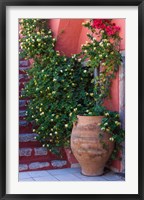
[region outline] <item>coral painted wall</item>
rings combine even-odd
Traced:
[[[84,20],[80,20],[62,19],[53,19],[55,20],[50,20],[50,24],[49,24],[52,29],[57,40],[56,46],[56,50],[59,50],[62,55],[63,53],[68,56],[72,56],[70,55],[73,54],[77,53],[77,49],[79,42],[79,40],[81,33],[82,26],[81,25],[83,21]]]

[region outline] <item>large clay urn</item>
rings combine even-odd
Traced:
[[[109,132],[105,132],[101,131],[99,124],[104,116],[77,116],[78,119],[76,123],[74,123],[71,136],[71,148],[74,155],[78,161],[80,165],[82,170],[82,174],[88,176],[95,176],[102,175],[105,165],[109,158],[113,150],[114,146],[114,142],[113,142],[109,140],[110,136]]]

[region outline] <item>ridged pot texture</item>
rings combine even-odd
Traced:
[[[77,121],[73,126],[71,137],[71,148],[74,155],[78,161],[80,165],[82,170],[82,174],[86,175],[87,176],[95,176],[102,175],[105,165],[109,158],[113,150],[114,146],[114,142],[113,142],[109,140],[110,136],[110,134],[101,130],[99,124],[104,116],[77,116],[78,120]]]

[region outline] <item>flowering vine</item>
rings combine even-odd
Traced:
[[[26,83],[20,98],[31,97],[27,109],[27,120],[33,123],[33,132],[37,133],[36,139],[42,143],[42,146],[47,148],[54,153],[58,153],[61,147],[65,147],[69,146],[72,125],[78,114],[85,115],[104,115],[105,117],[100,125],[101,129],[111,133],[111,141],[114,141],[120,145],[124,138],[124,131],[122,130],[118,113],[109,111],[103,106],[104,99],[110,96],[110,90],[111,82],[119,68],[121,61],[121,56],[119,50],[119,44],[120,40],[119,33],[119,27],[112,23],[112,20],[100,19],[91,20],[83,24],[83,25],[89,29],[89,33],[87,35],[89,40],[82,46],[82,50],[80,54],[75,54],[69,58],[64,55],[60,55],[60,52],[55,50],[56,39],[53,37],[51,29],[48,26],[48,21],[44,19],[22,19],[20,21],[22,38],[20,40],[20,58],[33,59],[33,66],[26,72],[30,78],[29,83]],[[94,77],[94,71],[98,75]],[[86,60],[86,65],[82,64]]]
[[[83,57],[82,61],[87,61],[87,66],[90,73],[94,71],[95,71],[95,75],[93,79],[92,79],[94,90],[94,100],[97,105],[94,109],[97,109],[98,107],[103,105],[103,100],[108,97],[110,96],[110,90],[111,82],[115,77],[116,72],[118,71],[119,67],[121,64],[121,55],[119,51],[119,43],[121,39],[118,33],[120,32],[115,32],[115,34],[109,35],[107,32],[107,27],[114,27],[113,22],[112,24],[110,20],[94,19],[96,20],[91,20],[84,23],[83,24],[84,26],[88,28],[90,32],[88,33],[87,34],[89,40],[85,42],[87,43],[83,45],[82,46],[82,51],[79,55]],[[118,25],[116,29],[119,29]],[[111,30],[115,30],[115,27],[114,29]]]
[[[33,132],[38,134],[36,138],[38,140],[42,143],[42,146],[47,148],[54,153],[58,153],[61,147],[69,146],[70,140],[70,136],[73,122],[76,118],[76,114],[91,114],[88,108],[92,103],[93,96],[91,79],[94,74],[88,74],[86,68],[82,67],[81,60],[77,55],[74,55],[70,58],[60,55],[60,52],[54,49],[56,40],[52,35],[52,31],[47,26],[47,20],[29,19],[24,19],[20,21],[22,29],[21,33],[23,37],[20,40],[20,48],[21,46],[20,57],[23,58],[29,59],[33,58],[33,64],[27,72],[28,76],[32,78],[25,84],[25,87],[21,94],[20,98],[25,98],[30,97],[27,109],[27,120],[33,123]]]

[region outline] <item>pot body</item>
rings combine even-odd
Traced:
[[[101,123],[103,116],[77,116],[78,120],[73,126],[71,137],[71,148],[74,155],[78,161],[80,165],[82,170],[82,174],[88,176],[95,176],[102,175],[105,165],[109,158],[114,148],[114,142],[113,142],[109,140],[110,136],[110,134],[106,132],[101,131],[100,127],[99,127],[98,123]]]

